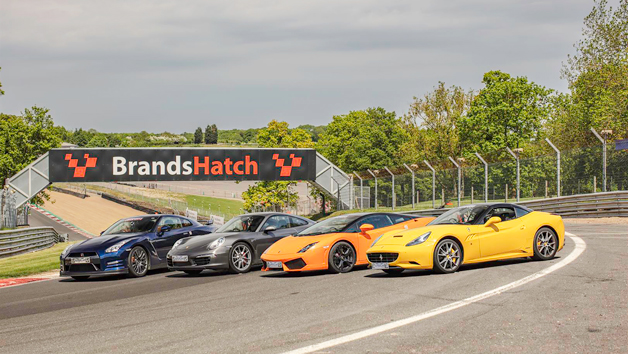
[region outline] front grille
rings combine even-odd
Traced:
[[[368,255],[367,253],[368,260],[372,263],[390,263],[396,261],[398,257],[398,253],[369,253]]]
[[[69,271],[72,272],[92,272],[96,270],[94,266],[91,264],[76,264],[74,265],[70,265],[69,267]]]
[[[306,264],[303,260],[304,259],[299,258],[299,259],[292,260],[284,263],[288,269],[299,269],[303,268]]]
[[[88,257],[97,256],[97,253],[95,252],[72,252],[74,253],[70,253],[67,257]]]
[[[198,258],[195,258],[194,261],[195,264],[201,266],[207,265],[210,263],[211,259],[212,258],[206,257],[202,257]]]

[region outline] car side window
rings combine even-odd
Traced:
[[[512,220],[517,218],[514,208],[510,207],[496,207],[487,213],[487,214],[484,219],[484,222],[488,221],[490,218],[495,216],[500,217],[503,223],[503,221],[507,221]]]
[[[296,227],[308,225],[308,222],[305,220],[295,217],[290,217],[290,221],[291,227]]]
[[[530,211],[525,209],[519,208],[518,207],[516,208],[515,209],[517,217],[518,218],[528,214]]]
[[[396,224],[404,222],[412,219],[412,218],[407,216],[401,215],[388,215],[391,220],[393,224]]]
[[[262,230],[264,230],[271,226],[275,227],[276,230],[282,229],[291,227],[290,226],[290,217],[283,215],[277,215],[270,217],[265,223],[262,228]]]
[[[354,223],[346,232],[360,232],[360,227],[364,224],[369,224],[373,225],[375,229],[376,229],[393,225],[393,224],[387,215],[372,215],[363,218]]]
[[[181,223],[181,219],[177,217],[167,216],[160,218],[159,224],[158,227],[166,226],[170,226],[171,230],[174,230],[182,227]]]
[[[179,218],[181,219],[181,224],[183,228],[192,226],[193,225],[191,221],[187,219],[183,218]]]

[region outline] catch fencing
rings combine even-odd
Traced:
[[[59,243],[60,236],[53,227],[35,227],[33,228],[25,228],[21,229],[0,231],[0,258],[10,257],[19,254],[40,250],[54,246],[58,241]]]
[[[561,152],[559,164],[557,154],[519,158],[519,180],[517,176],[517,159],[503,151],[466,159],[455,159],[435,162],[421,161],[409,166],[362,171],[353,174],[353,209],[393,208],[399,210],[431,209],[457,206],[460,199],[460,205],[487,201],[492,202],[522,202],[534,200],[609,191],[624,191],[628,189],[628,150],[615,151],[613,147],[608,145],[606,155],[606,182],[604,186],[604,155],[601,147],[582,148]],[[486,169],[480,158],[487,162]],[[460,167],[459,171],[454,162]],[[558,187],[560,182],[560,194]]]
[[[14,192],[8,189],[0,189],[0,230],[5,229],[13,229],[19,226],[28,225],[28,218],[29,210],[27,205],[16,208],[16,197]]]
[[[622,217],[628,217],[628,191],[619,191],[617,192],[603,192],[578,195],[535,200],[517,203],[534,210],[552,213],[568,218]],[[439,209],[431,209],[408,211],[404,213],[425,216],[438,216],[449,210],[444,207]]]

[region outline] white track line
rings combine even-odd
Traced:
[[[341,337],[286,352],[283,354],[295,354],[310,353],[364,338],[407,325],[454,310],[459,308],[491,297],[513,289],[533,281],[564,267],[580,256],[586,248],[586,244],[582,239],[575,235],[570,233],[566,233],[575,243],[575,247],[569,255],[555,264],[549,267],[531,275],[492,290],[422,313],[405,319],[399,320]]]

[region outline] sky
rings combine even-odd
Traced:
[[[263,127],[272,119],[287,121],[291,126],[328,124],[333,116],[371,107],[381,106],[400,115],[406,113],[414,97],[428,93],[441,81],[468,89],[480,90],[483,73],[492,70],[501,70],[560,91],[567,91],[567,82],[559,77],[561,66],[581,36],[583,19],[593,7],[593,0],[512,1],[500,0],[454,0],[391,1],[355,0],[211,1],[207,0],[165,1],[150,0],[112,1],[1,0],[0,6],[0,79],[5,95],[0,98],[0,113],[17,114],[34,104],[48,108],[56,123],[71,129],[80,128],[109,132],[190,132],[214,123],[221,129]]]

